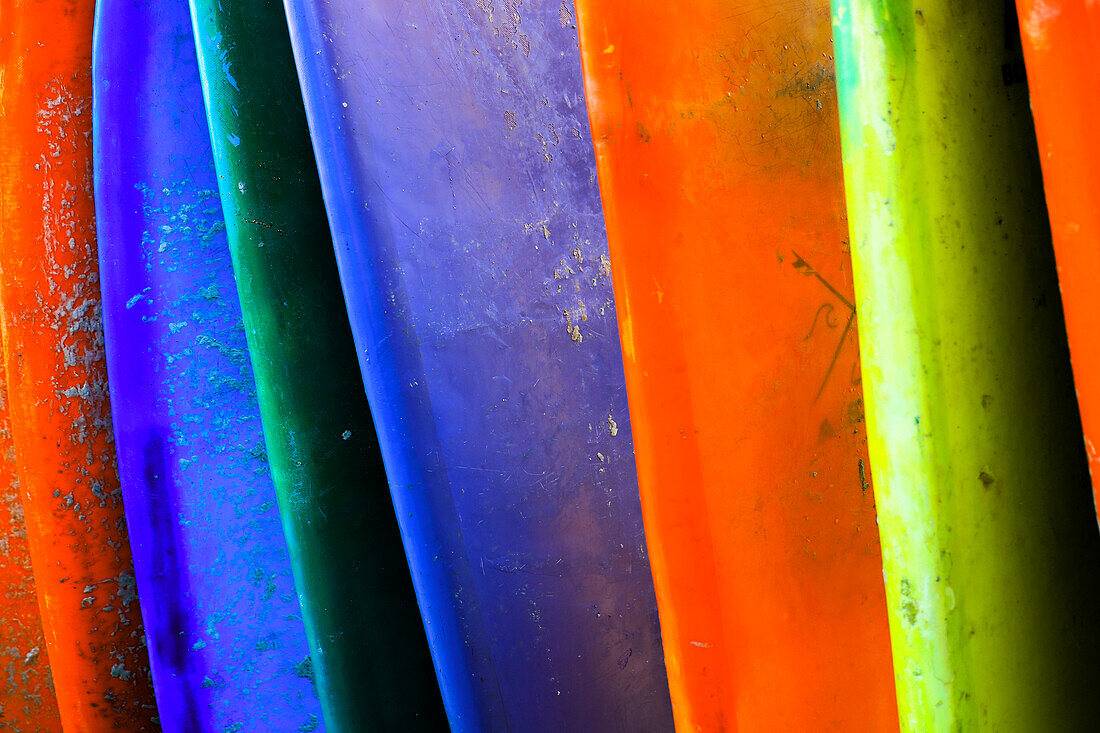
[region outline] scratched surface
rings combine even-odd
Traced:
[[[19,484],[15,474],[14,454],[7,411],[7,395],[2,372],[0,370],[0,630],[0,730],[12,733],[60,732],[61,725],[51,679],[40,614],[36,597]]]
[[[165,731],[321,731],[321,710],[308,673],[309,653],[267,460],[257,400],[218,192],[187,3],[105,0],[97,9],[95,72],[95,178],[108,370],[119,464],[161,723]]]
[[[607,251],[571,12],[563,2],[381,0],[366,4],[340,0],[331,3],[289,2],[291,25],[353,329],[452,725],[457,730],[669,730],[671,715],[653,592],[642,527]]]
[[[897,718],[874,497],[868,460],[827,0],[775,0],[733,6],[726,0],[655,3],[643,14],[629,0],[578,0],[582,53],[615,273],[647,531],[651,549],[678,728],[685,730],[895,730]]]
[[[22,494],[28,541],[43,618],[45,639],[62,722],[69,731],[157,729],[144,635],[115,463],[103,349],[93,204],[91,196],[91,43],[93,3],[5,0],[2,4],[0,115],[0,322],[16,470]]]

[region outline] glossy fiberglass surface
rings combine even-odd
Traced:
[[[873,489],[870,480],[842,173],[828,2],[761,2],[732,11],[728,0],[647,3],[645,13],[629,0],[577,0],[590,113],[609,232],[648,543],[653,561],[674,710],[680,730],[891,730],[897,717]]]
[[[463,731],[489,727],[534,730],[669,730],[671,718],[654,598],[642,527],[604,229],[587,126],[576,36],[569,6],[554,1],[492,5],[470,2],[294,2],[288,4],[292,35],[351,320],[407,549],[452,726]]]

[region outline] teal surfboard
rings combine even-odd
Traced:
[[[325,719],[331,731],[441,729],[442,708],[353,345],[281,4],[272,0],[192,0],[191,7],[220,194],[258,394],[267,447],[312,654],[312,665]]]

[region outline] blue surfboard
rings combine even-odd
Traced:
[[[161,723],[166,732],[322,730],[321,710],[311,683],[310,657],[265,451],[259,412],[218,193],[187,0],[100,0],[97,9],[94,59],[95,187],[110,394],[122,485]]]
[[[652,583],[644,541],[604,228],[585,108],[576,35],[569,3],[400,0],[287,0],[291,31],[351,322],[415,582],[452,726],[456,731],[671,730],[672,720]]]

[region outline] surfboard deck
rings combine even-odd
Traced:
[[[904,730],[1085,730],[1094,723],[1098,705],[1091,674],[1097,657],[1098,541],[1070,371],[1035,142],[1011,3],[991,0],[961,4],[939,1],[919,4],[842,0],[833,5],[840,111],[872,466],[877,495],[901,721]]]
[[[888,627],[865,431],[827,0],[804,3],[763,2],[733,12],[725,0],[648,4],[644,13],[627,0],[578,0],[577,9],[591,120],[609,236],[648,545],[651,553],[678,730],[890,730],[898,727]]]
[[[62,722],[66,730],[153,730],[156,715],[112,441],[101,328],[94,212],[91,190],[91,49],[94,3],[0,1],[0,68],[3,74],[0,102],[0,191],[0,324],[15,461],[53,682]]]
[[[93,65],[95,190],[107,360],[116,448],[161,723],[165,731],[323,730],[320,706],[309,675],[310,657],[268,463],[217,185],[187,0],[101,0],[97,6]]]
[[[282,6],[277,0],[245,0],[228,5],[208,0],[192,0],[191,7],[221,200],[255,376],[267,447],[312,652],[312,660],[326,725],[335,730],[437,730],[443,724],[443,712],[392,505],[370,411],[357,365],[307,128]]]
[[[1100,102],[1093,91],[1100,86],[1100,10],[1093,4],[1055,0],[1017,0],[1017,6],[1046,193],[1077,392],[1086,441],[1086,447],[1095,495],[1100,496],[1100,343],[1100,309],[1091,275],[1100,264],[1100,187],[1096,172],[1100,163],[1100,141],[1095,140],[1094,127],[1100,116]]]
[[[452,729],[457,730],[670,730],[672,723],[653,593],[640,513],[603,223],[585,114],[576,37],[567,6],[559,2],[493,3],[372,2],[288,2],[292,34],[351,321]]]

